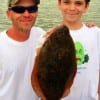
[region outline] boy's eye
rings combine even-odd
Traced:
[[[80,2],[76,2],[77,5],[82,5],[84,3]]]
[[[68,0],[63,0],[63,3],[70,3],[70,1]]]

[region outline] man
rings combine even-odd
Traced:
[[[9,19],[10,19],[12,23],[12,27],[0,33],[0,100],[37,100],[38,98],[35,93],[32,89],[30,79],[31,73],[33,66],[35,54],[35,50],[40,34],[42,34],[44,31],[42,29],[35,27],[34,26],[38,13],[38,5],[40,2],[40,0],[9,0],[8,5],[7,15]],[[32,31],[30,31],[31,29],[32,28]],[[33,26],[33,28],[31,27]]]

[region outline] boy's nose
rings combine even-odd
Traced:
[[[70,9],[73,10],[75,9],[75,5],[74,4],[70,4]]]

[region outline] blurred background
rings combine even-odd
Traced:
[[[41,0],[41,2],[39,6],[39,11],[38,18],[36,22],[36,26],[37,26],[41,27],[47,31],[48,30],[52,27],[60,23],[62,18],[60,17],[62,17],[58,9],[57,4],[57,0]],[[85,22],[91,22],[97,24],[100,28],[100,0],[91,0],[90,7],[88,13],[85,14],[82,19],[84,23]],[[0,31],[1,31],[10,27],[11,23],[6,16],[7,4],[8,0],[0,0]]]

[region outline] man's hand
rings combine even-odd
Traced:
[[[86,26],[90,28],[96,26],[96,24],[88,22],[84,23],[86,24]]]

